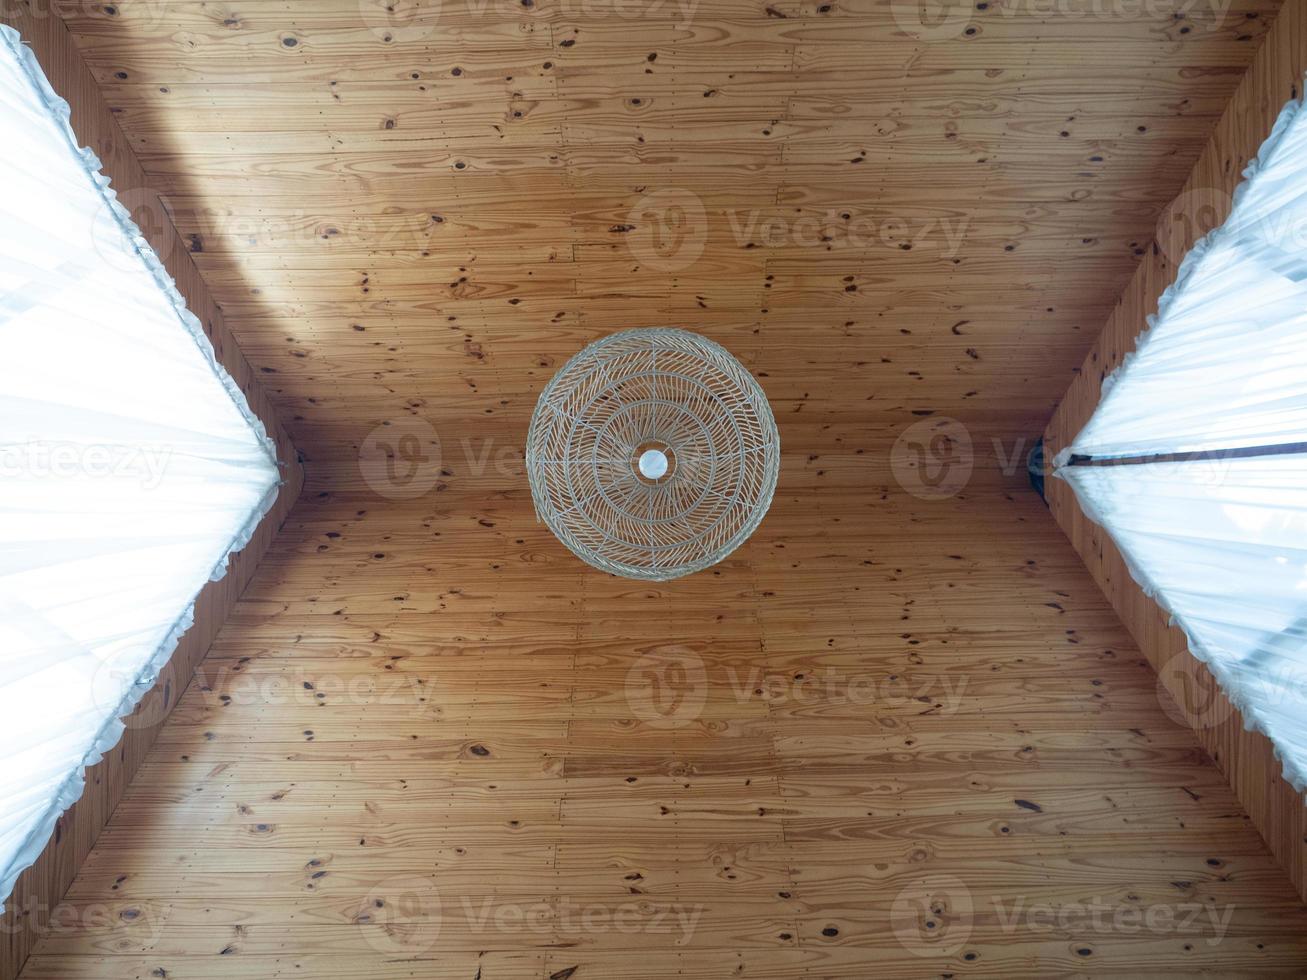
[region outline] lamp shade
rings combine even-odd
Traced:
[[[722,346],[697,334],[674,328],[639,328],[615,333],[592,343],[567,362],[542,392],[531,422],[526,451],[527,470],[537,515],[573,553],[595,567],[626,578],[669,580],[707,568],[731,554],[758,526],[770,505],[779,472],[779,435],[766,396],[751,374]]]

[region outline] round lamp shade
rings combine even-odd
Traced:
[[[779,462],[779,438],[771,409],[759,384],[727,350],[702,336],[679,329],[649,328],[623,331],[595,341],[567,362],[542,392],[531,422],[526,451],[527,470],[537,514],[571,551],[596,568],[624,577],[662,581],[699,571],[721,561],[747,539],[765,516],[776,486]]]

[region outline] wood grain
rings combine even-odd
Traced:
[[[23,977],[535,978],[1300,975],[1307,960],[1307,910],[1195,734],[1162,711],[1149,663],[1024,480],[1023,457],[1139,261],[1258,49],[1285,51],[1277,0],[1235,0],[1222,17],[1201,5],[1134,5],[1131,16],[1096,16],[1092,0],[1068,0],[1051,14],[1024,3],[988,2],[953,37],[924,38],[881,0],[725,0],[699,10],[657,1],[624,16],[615,5],[539,0],[509,4],[134,0],[107,4],[57,3],[104,94],[170,221],[159,226],[191,260],[308,461],[308,489],[232,611],[26,965]],[[586,340],[623,326],[682,325],[720,339],[754,371],[775,407],[786,451],[777,498],[757,537],[711,572],[656,587],[604,577],[576,562],[533,518],[521,461],[522,433],[540,387]],[[932,502],[895,479],[894,448],[906,425],[947,415],[971,433],[976,465],[958,494]],[[414,496],[360,468],[360,448],[407,425],[432,429],[417,463],[431,483]],[[690,251],[661,248],[687,206]]]
[[[608,578],[575,561],[535,520],[519,474],[455,472],[446,490],[399,501],[361,487],[306,494],[278,536],[68,893],[57,927],[43,935],[23,977],[396,977],[569,978],[1154,975],[1210,971],[1232,976],[1295,975],[1307,961],[1307,911],[1192,732],[1159,709],[1155,676],[1036,496],[987,458],[961,494],[943,503],[913,497],[889,475],[889,441],[869,442],[846,485],[786,483],[756,537],[708,573],[658,585]],[[783,440],[805,428],[782,418]]]
[[[921,410],[955,417],[988,436],[1041,429],[1147,244],[1161,208],[1174,197],[1280,8],[1279,0],[1202,3],[992,0],[985,4],[799,0],[250,0],[246,3],[54,0],[233,330],[322,484],[349,467],[370,434],[419,410],[443,432],[474,416],[522,428],[547,375],[586,341],[623,326],[674,324],[718,338],[769,376],[779,402],[818,424],[856,410],[864,421],[900,426]],[[668,261],[657,250],[687,201],[692,249]]]

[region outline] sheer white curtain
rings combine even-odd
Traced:
[[[1180,452],[1307,442],[1307,400],[1303,394],[1307,370],[1307,159],[1307,112],[1295,101],[1284,110],[1258,158],[1249,165],[1228,220],[1191,250],[1133,352],[1107,381],[1099,409],[1057,462],[1065,462],[1072,454],[1101,457]]]
[[[1268,735],[1276,747],[1287,779],[1300,791],[1307,783],[1307,454],[1100,466],[1067,466],[1059,473],[1072,484],[1088,517],[1108,529],[1139,585],[1167,611],[1187,636],[1192,653],[1207,665],[1221,688],[1243,715],[1246,724]]]
[[[207,580],[223,576],[229,554],[244,545],[276,497],[279,480],[274,447],[154,256],[110,191],[93,154],[78,150],[61,103],[14,31],[0,25],[0,742],[0,898],[8,897],[18,873],[39,855],[59,814],[82,794],[83,768],[120,739],[121,721],[148,689],[191,621],[193,601]]]
[[[1071,483],[1087,515],[1109,531],[1136,579],[1186,633],[1193,655],[1205,662],[1248,726],[1264,732],[1274,744],[1286,777],[1300,791],[1307,786],[1307,110],[1295,101],[1286,107],[1256,160],[1248,166],[1228,221],[1192,249],[1133,353],[1110,379],[1100,406],[1070,447],[1057,456],[1055,473]]]

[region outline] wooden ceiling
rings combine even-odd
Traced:
[[[823,449],[861,427],[888,430],[933,411],[995,435],[1037,432],[1050,413],[1145,249],[1162,206],[1175,196],[1279,7],[1279,0],[994,0],[967,5],[907,0],[115,0],[56,3],[252,363],[260,370],[301,451],[320,467],[353,465],[359,443],[377,424],[415,414],[438,425],[447,440],[475,428],[519,440],[538,391],[559,364],[588,340],[623,326],[673,324],[701,331],[725,343],[761,377],[791,450]],[[149,226],[149,192],[119,188]]]

